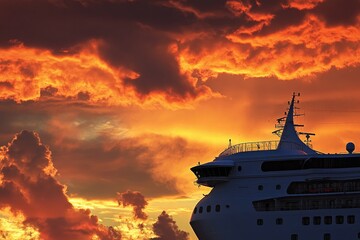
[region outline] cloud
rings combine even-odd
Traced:
[[[153,229],[154,233],[159,237],[153,238],[151,239],[156,240],[188,240],[190,235],[186,232],[179,229],[176,223],[172,218],[170,215],[169,215],[164,211],[158,216],[158,220],[153,225]]]
[[[2,61],[8,65],[3,75],[9,85],[13,86],[13,90],[1,97],[6,98],[18,98],[15,100],[35,100],[39,98],[40,90],[48,87],[57,88],[56,95],[74,98],[80,92],[87,91],[90,102],[102,102],[119,105],[138,104],[153,102],[160,104],[172,103],[176,104],[198,99],[212,95],[210,89],[194,82],[189,75],[181,72],[174,47],[176,39],[170,37],[167,32],[186,23],[188,16],[176,9],[147,1],[57,1],[63,4],[55,4],[49,1],[42,0],[38,1],[2,2],[0,6],[3,10],[0,19],[6,19],[12,25],[6,27],[7,31],[0,34],[2,40],[3,51],[10,54],[15,52],[18,56],[10,56],[3,54]],[[19,43],[22,49],[13,45]],[[19,83],[26,81],[26,87]],[[24,29],[18,33],[17,28]],[[72,68],[71,72],[65,70]],[[9,76],[15,75],[17,79]]]
[[[148,216],[144,211],[143,213],[143,211],[148,203],[145,199],[145,198],[140,192],[127,190],[129,191],[127,191],[122,193],[117,193],[118,196],[117,199],[119,205],[123,205],[123,207],[125,207],[129,205],[133,207],[133,211],[135,219],[139,219],[146,220]]]
[[[284,4],[284,6],[294,8],[296,8],[300,10],[308,9],[312,9],[318,5],[320,3],[324,2],[324,0],[288,0],[287,4]]]
[[[0,137],[1,144],[6,144],[9,138],[22,129],[33,129],[41,135],[43,141],[51,147],[54,165],[60,173],[57,177],[61,183],[67,185],[67,191],[70,196],[101,199],[113,199],[115,193],[134,189],[151,198],[181,194],[193,187],[191,172],[187,170],[196,162],[211,159],[213,155],[208,153],[210,147],[197,140],[193,141],[175,133],[169,134],[166,123],[170,121],[175,123],[185,116],[172,115],[173,111],[166,112],[164,116],[163,109],[145,111],[138,109],[91,107],[84,105],[65,105],[48,102],[29,102],[18,104],[11,102],[0,102],[1,121],[0,129],[3,134]],[[164,129],[160,131],[156,130],[158,121]],[[154,133],[148,133],[148,129],[153,129]],[[149,126],[149,120],[154,124]],[[167,117],[172,116],[173,120]]]
[[[246,78],[257,77],[274,77],[284,80],[291,80],[315,75],[328,71],[331,67],[344,68],[359,65],[359,4],[357,0],[343,1],[316,0],[308,1],[297,0],[261,1],[247,1],[223,0],[205,4],[194,1],[169,1],[165,0],[153,1],[138,0],[134,1],[70,1],[24,0],[22,1],[1,1],[0,24],[1,31],[0,98],[19,101],[60,99],[94,104],[155,106],[159,105],[171,108],[187,107],[197,101],[219,96],[216,92],[207,85],[206,81],[223,73],[240,75]]]
[[[39,231],[41,239],[90,239],[95,236],[101,239],[120,239],[120,233],[115,233],[113,228],[110,229],[100,224],[97,217],[91,214],[89,210],[79,209],[74,208],[68,200],[66,193],[66,187],[60,183],[55,178],[56,170],[52,164],[51,153],[47,146],[42,144],[38,135],[34,132],[22,131],[6,146],[2,147],[1,156],[2,156],[1,163],[0,208],[10,207],[14,214],[19,213],[23,214],[25,218],[24,225],[32,226]]]

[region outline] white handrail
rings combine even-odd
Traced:
[[[252,142],[242,143],[231,146],[223,151],[219,156],[226,156],[242,152],[256,151],[273,150],[277,149],[279,142],[280,141],[262,141],[260,142]]]

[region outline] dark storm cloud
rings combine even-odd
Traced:
[[[302,23],[306,15],[306,13],[297,9],[291,8],[287,8],[285,9],[280,9],[274,14],[274,18],[272,20],[270,25],[263,28],[263,30],[259,32],[260,35],[264,34],[265,35],[285,29],[289,27],[290,26],[296,26]],[[286,36],[283,37],[286,39]]]
[[[350,0],[346,1],[338,0],[328,0],[321,3],[312,11],[321,17],[325,20],[328,25],[350,25],[355,24],[360,13],[360,1],[356,0]]]
[[[188,240],[189,238],[189,233],[188,233],[184,231],[180,230],[176,223],[171,216],[164,211],[158,216],[157,223],[156,221],[153,225],[153,230],[154,232],[158,237],[150,239],[153,240]]]
[[[117,194],[117,198],[118,204],[123,206],[124,207],[128,206],[129,205],[133,207],[134,219],[139,219],[146,220],[148,216],[147,215],[144,211],[143,211],[148,203],[145,198],[140,192],[127,190],[129,191],[118,193]]]
[[[92,39],[102,39],[104,44],[100,49],[102,57],[112,65],[126,67],[140,74],[139,78],[135,80],[125,80],[127,84],[135,87],[140,94],[146,95],[154,91],[165,92],[170,95],[194,97],[198,94],[196,89],[191,85],[186,77],[180,73],[178,64],[174,56],[169,51],[169,45],[177,42],[164,32],[179,32],[185,26],[195,22],[195,16],[190,13],[184,13],[175,8],[165,6],[159,1],[84,1],[85,5],[78,1],[57,1],[58,5],[48,1],[42,0],[40,1],[1,1],[0,6],[0,41],[3,46],[7,45],[15,39],[25,44],[26,46],[49,49],[56,53],[71,52],[75,51],[80,44]]]
[[[125,35],[126,38],[131,38],[131,29],[138,23],[147,25],[161,30],[177,31],[183,26],[190,24],[197,19],[189,13],[184,13],[174,8],[170,8],[157,3],[162,1],[82,1],[87,4],[82,4],[81,1],[66,0],[60,1],[62,4],[54,4],[53,1],[43,0],[22,0],[20,1],[1,1],[0,6],[1,31],[0,35],[2,44],[6,44],[11,40],[16,39],[28,45],[49,48],[56,51],[57,50],[67,49],[86,40],[93,38],[110,38],[114,36],[119,37],[119,33]],[[130,29],[125,27],[129,24],[133,24]],[[120,38],[118,43],[120,46],[122,42]],[[141,28],[132,30],[138,32]]]
[[[56,170],[53,166],[51,157],[51,153],[48,147],[42,144],[38,134],[34,132],[23,131],[16,135],[8,145],[1,148],[1,156],[0,175],[1,179],[0,188],[0,208],[9,207],[15,213],[21,213],[25,216],[24,226],[33,226],[39,231],[41,239],[47,240],[74,239],[85,240],[90,239],[95,235],[104,240],[120,239],[120,233],[118,233],[118,238],[114,238],[114,229],[110,229],[98,223],[98,218],[90,214],[90,210],[77,209],[70,203],[66,194],[65,186],[55,179]]]

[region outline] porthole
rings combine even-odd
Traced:
[[[292,234],[291,236],[291,240],[298,240],[298,235],[296,234]]]
[[[263,225],[263,219],[257,219],[257,225]]]
[[[203,207],[200,207],[199,210],[200,215],[203,211]]]
[[[197,207],[195,207],[193,213],[194,214],[198,213],[197,212]]]
[[[331,240],[331,235],[329,233],[325,233],[324,236],[324,240]]]
[[[283,223],[283,219],[281,218],[277,218],[276,221],[277,226],[278,225],[282,225]]]
[[[310,218],[308,217],[303,217],[302,220],[302,224],[305,225],[309,225],[310,223]]]
[[[316,225],[320,225],[321,223],[321,217],[319,216],[315,216],[313,219],[313,224]]]
[[[261,190],[259,191],[263,190],[263,185],[258,185],[258,190]]]
[[[239,172],[243,169],[242,168],[241,166],[238,166],[238,170]]]
[[[206,209],[207,212],[211,212],[211,206],[209,204]]]
[[[343,224],[344,222],[344,217],[342,216],[336,216],[336,224]]]
[[[230,206],[228,205],[226,205],[226,208],[230,208]]]
[[[281,189],[281,185],[277,184],[279,185],[276,185],[276,190],[280,190]]]
[[[331,224],[332,224],[332,216],[325,216],[324,221],[324,223],[328,225]]]
[[[360,239],[360,231],[357,236],[358,236],[358,239]]]
[[[347,223],[350,224],[354,224],[355,222],[355,216],[354,215],[351,215],[347,216]]]
[[[218,212],[220,212],[220,205],[216,205],[215,207],[215,211]]]

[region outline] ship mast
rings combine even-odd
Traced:
[[[295,100],[296,96],[300,96],[294,93],[292,97],[287,115],[288,116],[278,119],[278,124],[277,126],[282,128],[275,131],[274,132],[274,133],[280,135],[281,133],[280,141],[277,149],[280,150],[299,150],[304,152],[308,154],[312,154],[317,153],[312,149],[308,146],[308,145],[301,141],[298,135],[299,134],[306,134],[308,144],[309,142],[310,135],[315,135],[312,133],[302,133],[304,132],[298,133],[295,128],[295,127],[304,126],[302,125],[298,125],[294,124],[294,116],[299,116],[298,114],[294,114],[295,106]],[[285,119],[285,123],[283,127],[280,125]]]

